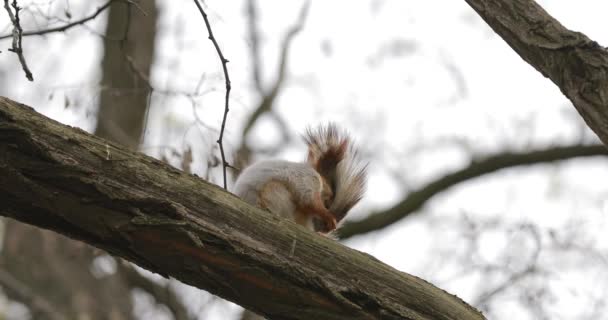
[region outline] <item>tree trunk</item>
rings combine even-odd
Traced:
[[[135,6],[119,1],[112,4],[110,11],[104,44],[104,56],[102,64],[103,74],[95,134],[105,139],[117,142],[135,150],[139,147],[143,133],[148,105],[148,97],[150,92],[149,77],[155,50],[155,43],[157,10],[154,1],[149,0]],[[145,11],[146,16],[140,9]]]

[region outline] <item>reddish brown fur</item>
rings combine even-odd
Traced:
[[[330,186],[330,202],[335,192],[336,168],[339,162],[343,160],[348,149],[349,143],[348,135],[340,132],[336,126],[331,123],[326,126],[319,127],[316,131],[308,128],[304,138],[309,148],[308,161],[323,178],[324,185]]]
[[[313,197],[312,201],[305,203],[300,203],[296,201],[296,198],[291,197],[290,201],[294,204],[295,208],[294,217],[296,223],[302,225],[306,226],[310,225],[309,221],[312,216],[316,216],[322,224],[322,230],[317,231],[328,232],[336,229],[336,220],[331,212],[325,207],[324,200],[324,196],[319,190]],[[265,209],[269,209],[269,202],[274,201],[274,197],[282,190],[286,188],[289,190],[289,186],[283,182],[278,180],[271,180],[265,184],[258,194],[258,206]],[[290,190],[290,194],[293,195],[295,191]]]
[[[346,149],[348,145],[348,140],[344,138],[339,145],[332,146],[321,155],[319,159],[317,159],[315,169],[320,173],[328,173],[334,170],[339,162],[343,160],[345,155]]]
[[[318,217],[322,223],[322,229],[316,231],[325,232],[329,232],[336,229],[337,222],[333,215],[324,205],[321,196],[321,194],[317,194],[314,199],[314,202],[311,204],[297,204],[296,212],[298,213],[296,216],[296,222],[299,215],[303,215],[300,219],[307,221],[308,217],[312,215]]]
[[[356,148],[352,146],[349,135],[344,131],[339,130],[337,126],[331,123],[327,125],[318,127],[314,129],[308,128],[304,138],[309,148],[308,157],[308,163],[321,175],[323,188],[322,193],[322,202],[325,208],[330,209],[335,220],[341,221],[348,212],[361,198],[365,189],[366,171],[366,166],[361,163],[358,157]],[[338,172],[338,166],[341,161],[354,161],[348,163],[346,168],[342,168],[342,172]],[[344,176],[338,178],[338,174]],[[349,160],[344,160],[348,157]]]

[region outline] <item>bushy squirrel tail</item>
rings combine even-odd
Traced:
[[[308,163],[320,174],[331,189],[333,196],[328,206],[329,211],[333,213],[337,222],[344,218],[350,209],[358,203],[361,199],[365,190],[367,165],[361,159],[357,149],[352,142],[350,135],[344,130],[339,129],[334,123],[329,124],[307,129],[304,138],[308,146]]]

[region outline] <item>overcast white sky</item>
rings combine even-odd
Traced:
[[[295,40],[290,57],[288,82],[275,107],[297,136],[305,126],[332,119],[350,129],[365,150],[372,166],[369,193],[352,215],[356,217],[392,205],[410,188],[417,188],[433,178],[467,165],[472,158],[503,150],[526,150],[536,147],[596,141],[569,102],[552,83],[529,66],[462,1],[425,0],[409,1],[336,1],[313,2],[304,30]],[[507,260],[517,268],[531,251],[530,238],[508,229],[530,223],[539,227],[542,244],[550,244],[551,229],[559,235],[576,238],[602,259],[606,258],[605,230],[608,166],[604,159],[587,159],[504,171],[468,182],[433,199],[419,214],[378,234],[353,239],[346,244],[365,251],[400,270],[422,277],[471,302],[482,292],[505,279],[501,273],[484,278],[461,268],[469,239],[463,220],[486,225],[476,263],[500,264]],[[162,91],[192,92],[204,74],[203,94],[195,99],[197,112],[206,124],[218,129],[223,111],[223,83],[220,66],[193,1],[163,1],[158,41],[160,48],[151,79],[157,92],[153,95],[151,119],[144,150],[153,155],[160,153],[159,145],[171,144],[180,149],[187,141],[196,147],[194,170],[204,171],[204,156],[211,140],[199,131],[183,132],[193,121],[191,100],[183,94],[165,95]],[[92,131],[96,107],[102,44],[97,34],[104,30],[103,18],[60,35],[24,38],[25,53],[37,81],[27,83],[13,54],[7,52],[9,41],[0,42],[0,73],[4,78],[0,94],[30,105],[57,120]],[[542,252],[540,262],[548,275],[524,281],[529,291],[547,287],[553,294],[540,304],[552,319],[580,319],[591,316],[585,308],[605,296],[608,285],[606,266],[579,256],[566,255],[550,248]],[[206,5],[218,40],[228,60],[233,89],[227,135],[229,147],[237,144],[243,121],[257,100],[252,90],[244,1],[207,1]],[[580,31],[601,44],[608,44],[606,17],[608,2],[596,0],[563,1],[547,0],[538,2],[569,29]],[[263,47],[262,59],[267,83],[273,78],[280,39],[294,21],[302,1],[259,1]],[[494,319],[534,319],[537,315],[521,309],[519,291],[506,291],[492,306]],[[255,143],[262,146],[277,141],[275,125],[270,119],[263,119],[254,131]],[[287,147],[280,157],[297,161],[305,155],[302,143]],[[73,17],[85,15],[95,8],[88,2],[70,3]],[[218,306],[207,319],[226,319],[230,311]],[[3,11],[0,15],[0,29],[9,23]],[[55,10],[66,5],[63,1],[54,1]]]

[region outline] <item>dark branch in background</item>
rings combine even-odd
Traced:
[[[223,137],[225,130],[227,115],[229,111],[229,96],[231,88],[231,84],[227,68],[227,63],[229,62],[224,56],[213,34],[207,15],[200,4],[198,0],[194,0],[194,1],[200,12],[203,17],[209,36],[209,38],[212,42],[221,61],[222,66],[225,79],[226,92],[225,97],[225,106],[220,132],[217,142],[219,146],[222,160],[223,178],[223,186],[227,191],[227,174],[226,170],[229,165],[226,160],[224,151],[223,142]]]
[[[35,319],[42,318],[53,320],[63,320],[68,318],[63,315],[48,301],[43,297],[38,295],[27,286],[26,284],[22,283],[8,272],[0,268],[0,284],[5,291],[10,291],[11,296],[16,297],[21,302],[29,307]]]
[[[366,254],[354,250],[304,229],[290,221],[247,204],[233,195],[195,176],[181,172],[162,162],[74,128],[60,124],[6,98],[0,98],[0,180],[0,215],[65,234],[98,247],[167,277],[172,277],[239,304],[270,319],[350,319],[484,319],[483,315],[458,298],[414,276],[398,271]]]
[[[608,149],[603,145],[576,145],[578,146],[555,147],[535,151],[516,153],[501,153],[472,163],[467,167],[459,171],[444,176],[409,194],[405,199],[386,211],[375,213],[359,221],[347,222],[339,231],[340,238],[342,239],[382,229],[403,219],[420,209],[427,201],[436,195],[458,184],[471,179],[503,169],[516,166],[537,164],[569,159],[578,157],[599,156],[608,156]]]
[[[20,23],[19,11],[22,9],[18,5],[16,0],[13,0],[12,6],[15,11],[14,15],[9,4],[9,0],[4,0],[4,6],[8,14],[13,25],[12,37],[13,39],[12,44],[12,48],[7,49],[13,52],[17,55],[20,62],[25,73],[26,77],[29,81],[33,81],[33,76],[27,65],[25,58],[23,54],[22,41],[22,29]]]
[[[262,62],[260,58],[260,40],[257,21],[258,21],[257,6],[256,8],[255,0],[247,0],[247,9],[248,25],[250,45],[250,53],[252,61],[252,65],[253,69],[252,73],[254,85],[258,93],[263,94],[264,90],[261,77]]]
[[[533,0],[465,0],[503,40],[527,62],[545,76],[551,79],[570,100],[581,115],[589,127],[597,134],[604,144],[608,145],[608,51],[603,47],[583,34],[569,30],[563,26]]]
[[[294,38],[302,29],[306,19],[310,5],[310,1],[306,1],[299,13],[298,19],[294,25],[289,29],[282,42],[281,51],[278,70],[277,77],[271,89],[266,93],[264,89],[261,93],[263,97],[262,101],[250,117],[245,125],[244,134],[245,137],[249,132],[255,123],[262,114],[271,110],[273,105],[284,82],[289,51]],[[264,88],[263,87],[260,83],[260,88]]]
[[[277,144],[282,145],[287,139],[286,126],[280,117],[272,112],[273,107],[277,97],[284,84],[285,79],[290,47],[298,33],[303,29],[308,13],[310,5],[310,1],[306,1],[299,12],[297,21],[290,28],[281,42],[281,52],[279,58],[279,64],[276,78],[269,91],[265,90],[262,81],[261,62],[259,58],[260,52],[259,37],[257,29],[257,12],[254,0],[248,0],[249,27],[251,46],[250,52],[252,57],[253,69],[253,81],[258,93],[261,97],[261,101],[246,122],[242,135],[243,139],[241,145],[238,149],[237,154],[242,165],[248,165],[251,151],[246,141],[247,137],[254,125],[261,116],[266,113],[270,114],[281,128],[283,133],[283,140]]]
[[[149,279],[142,275],[133,267],[126,262],[118,261],[119,271],[123,275],[130,286],[139,288],[149,293],[155,298],[156,302],[165,305],[171,312],[176,320],[193,320],[197,318],[190,315],[186,307],[174,291],[170,288],[168,284],[164,286]]]
[[[102,6],[97,9],[94,13],[89,16],[83,18],[67,24],[62,26],[42,30],[34,31],[27,31],[22,33],[22,36],[41,35],[56,32],[62,32],[75,26],[83,24],[95,18],[102,12],[108,8],[113,2],[118,0],[110,0]],[[5,39],[11,37],[11,35],[0,35],[0,40]]]

